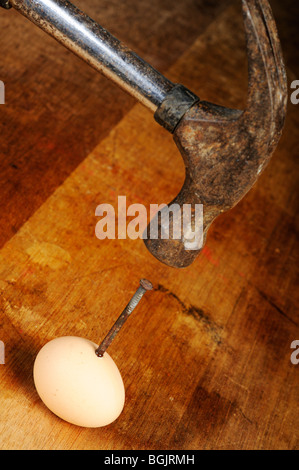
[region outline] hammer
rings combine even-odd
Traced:
[[[133,96],[152,112],[156,121],[171,133],[185,163],[185,180],[181,190],[174,200],[161,211],[169,211],[170,232],[174,233],[178,218],[169,210],[175,203],[182,213],[185,205],[192,206],[189,231],[195,232],[201,230],[200,243],[191,249],[183,230],[180,238],[163,237],[162,213],[156,214],[159,237],[145,237],[144,241],[149,251],[159,260],[169,266],[180,268],[189,266],[197,257],[206,241],[208,229],[217,216],[235,206],[251,188],[267,164],[279,141],[285,120],[287,100],[287,79],[277,30],[268,0],[242,0],[242,5],[248,57],[248,91],[247,104],[244,110],[231,109],[199,99],[193,92],[182,85],[170,81],[123,44],[106,30],[67,0],[0,0],[0,7],[14,8],[97,70],[112,80]],[[195,205],[203,205],[202,227],[196,226]],[[148,226],[147,233],[151,234]]]

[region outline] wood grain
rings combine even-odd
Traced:
[[[134,99],[99,74],[14,10],[1,10],[0,15],[1,49],[0,79],[6,84],[6,106],[1,108],[0,135],[0,166],[1,183],[0,247],[4,244],[76,167],[135,103]],[[210,2],[206,0],[177,2],[170,0],[143,2],[135,0],[118,1],[114,0],[78,0],[75,4],[110,31],[142,57],[163,73],[201,33],[230,0]]]
[[[183,180],[183,164],[170,135],[157,125],[148,111],[105,83],[102,89],[113,98],[116,109],[105,102],[104,113],[111,116],[105,132],[95,125],[100,115],[94,94],[80,88],[82,73],[86,78],[90,72],[80,65],[80,73],[75,73],[76,61],[50,76],[48,58],[55,45],[45,38],[43,62],[40,51],[24,68],[26,85],[33,70],[38,71],[41,96],[53,87],[52,112],[56,117],[51,125],[46,110],[38,112],[38,102],[21,112],[26,100],[18,104],[20,77],[14,76],[14,85],[6,99],[15,101],[4,108],[1,136],[3,175],[2,216],[6,218],[0,254],[0,338],[5,344],[5,365],[0,365],[0,449],[152,449],[299,449],[298,378],[299,367],[290,362],[291,342],[298,337],[298,258],[296,222],[297,200],[298,109],[290,104],[284,134],[269,165],[249,194],[232,210],[218,218],[211,228],[206,246],[196,262],[187,269],[178,270],[162,265],[149,254],[141,240],[98,240],[95,235],[95,208],[101,203],[117,204],[117,195],[126,195],[128,203],[168,203],[180,188]],[[140,277],[148,277],[156,289],[146,295],[111,346],[109,352],[121,370],[126,387],[126,403],[123,413],[112,425],[97,429],[80,428],[62,421],[46,409],[36,393],[32,378],[33,363],[38,350],[50,339],[64,335],[80,335],[99,343],[137,288]],[[178,38],[181,49],[171,45],[171,57],[167,63],[167,37],[175,34],[175,27],[167,22],[172,2],[153,2],[145,15],[145,2],[122,2],[118,13],[118,2],[90,2],[89,7],[95,17],[100,3],[106,7],[108,17],[117,30],[123,16],[140,20],[137,32],[127,29],[128,41],[139,43],[145,24],[152,24],[154,37],[160,31],[155,8],[161,7],[167,27],[159,61],[170,79],[183,83],[205,99],[231,106],[243,106],[246,95],[246,61],[240,3],[202,2],[213,22],[206,22],[199,1],[177,2],[185,13],[182,31],[187,23],[187,8],[205,25],[204,31],[195,31],[196,20],[191,17],[190,36]],[[19,31],[42,36],[14,15]],[[7,61],[11,83],[13,67],[17,70],[17,54],[15,50]],[[21,181],[7,173],[14,155]],[[24,48],[28,58],[39,45],[28,40]],[[69,75],[69,84],[59,85],[59,73]],[[150,54],[159,56],[158,40]],[[75,111],[84,94],[85,107]],[[57,103],[62,103],[63,111],[57,111]],[[89,85],[95,90],[97,78]],[[16,129],[24,128],[20,138]],[[290,78],[294,69],[288,68]]]

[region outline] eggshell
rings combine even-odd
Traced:
[[[33,374],[36,389],[42,401],[51,411],[64,420],[76,425],[86,427],[98,427],[105,426],[117,419],[123,410],[125,399],[125,391],[123,381],[118,368],[112,358],[106,352],[102,358],[96,356],[95,351],[98,346],[94,343],[86,339],[73,336],[66,336],[57,338],[47,343],[39,352],[34,363]]]

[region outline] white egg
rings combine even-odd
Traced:
[[[76,425],[86,427],[99,427],[108,425],[117,419],[123,410],[125,399],[125,391],[123,381],[118,368],[112,358],[105,352],[103,357],[98,357],[95,353],[98,345],[86,339],[73,336],[66,336],[57,338],[47,343],[39,352],[34,363],[33,374],[36,389],[42,401],[51,411],[64,420]]]

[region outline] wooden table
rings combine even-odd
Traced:
[[[1,105],[0,134],[1,175],[0,274],[0,339],[5,343],[5,364],[0,366],[0,449],[173,449],[298,449],[299,414],[298,409],[299,366],[291,363],[291,343],[298,338],[298,257],[296,223],[298,175],[295,164],[298,154],[298,108],[290,102],[284,134],[269,165],[249,194],[232,210],[218,218],[210,230],[206,246],[196,262],[186,269],[178,270],[163,265],[150,255],[141,240],[98,240],[95,235],[95,208],[102,203],[117,204],[117,196],[126,195],[128,204],[168,203],[180,189],[183,179],[183,163],[170,135],[155,123],[150,113],[115,85],[99,75],[16,12],[1,10],[0,15],[1,53],[0,79],[6,84],[6,105]],[[247,69],[240,1],[162,0],[79,0],[77,4],[173,81],[181,82],[205,99],[229,106],[244,107],[247,88]],[[142,277],[150,279],[156,289],[146,295],[108,351],[122,372],[126,390],[126,406],[119,419],[107,427],[95,429],[80,428],[62,421],[45,408],[33,387],[32,368],[37,351],[48,341],[61,335],[79,335],[99,343],[127,303]],[[297,27],[298,9],[297,2],[273,0],[272,4],[280,33],[290,81],[299,77]]]

